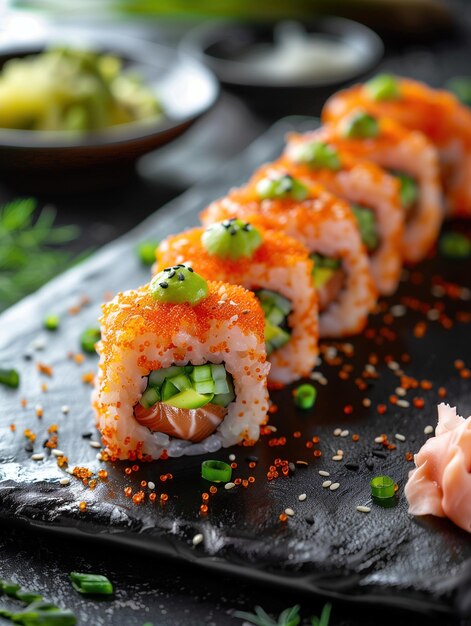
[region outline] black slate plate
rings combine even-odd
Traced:
[[[200,456],[141,465],[140,470],[124,473],[131,463],[100,463],[85,434],[94,431],[89,401],[90,387],[82,382],[82,374],[93,371],[97,360],[91,356],[79,365],[67,355],[79,350],[78,337],[83,329],[95,323],[104,293],[135,286],[149,277],[132,252],[136,242],[149,237],[161,237],[196,223],[198,210],[233,184],[241,183],[257,165],[279,154],[285,132],[313,127],[317,121],[306,118],[283,119],[235,161],[224,166],[213,178],[169,204],[130,234],[103,249],[87,262],[64,275],[1,316],[0,363],[18,368],[23,378],[19,392],[0,389],[0,520],[67,535],[85,537],[116,550],[124,544],[160,556],[166,556],[231,575],[361,603],[399,607],[423,613],[452,615],[456,610],[455,597],[465,598],[470,586],[471,543],[469,535],[443,519],[409,517],[402,491],[411,463],[404,460],[406,451],[416,451],[425,440],[424,425],[435,423],[439,386],[447,387],[447,399],[466,415],[471,411],[470,382],[459,377],[453,361],[466,358],[471,348],[469,328],[469,290],[457,288],[452,296],[439,297],[439,276],[466,285],[469,265],[435,258],[409,273],[398,292],[372,319],[368,335],[351,339],[354,355],[343,359],[353,367],[348,381],[338,378],[339,366],[324,362],[319,369],[329,381],[326,387],[318,383],[318,400],[312,411],[302,412],[293,409],[290,388],[271,395],[278,408],[271,421],[279,430],[264,436],[255,448],[236,447],[213,455],[223,459],[235,453],[238,465],[233,477],[255,476],[255,483],[229,491],[222,489],[210,497],[208,516],[200,517],[201,494],[209,491],[209,484],[200,478]],[[58,481],[65,475],[52,456],[38,462],[31,460],[23,432],[27,427],[37,434],[34,452],[41,452],[50,424],[59,425],[59,447],[69,458],[70,467],[106,468],[110,477],[92,490],[73,478],[70,486],[61,486]],[[399,484],[399,495],[390,508],[373,504],[370,515],[358,513],[355,506],[369,502],[369,478],[386,472]],[[408,375],[433,381],[433,389],[408,391],[409,409],[392,405],[387,400],[398,384],[397,373],[385,364],[392,357]],[[126,486],[138,493],[142,480],[156,482],[156,494],[168,493],[167,503],[147,501],[138,506],[123,494]],[[294,475],[267,482],[266,473],[276,458],[309,461],[308,469],[297,469]],[[379,378],[362,393],[354,384],[371,353],[377,354]],[[453,326],[446,331],[440,322],[427,320],[424,302],[442,304]],[[44,314],[54,311],[62,315],[61,329],[54,334],[40,330]],[[320,469],[328,470],[341,487],[334,492],[321,487]],[[383,317],[390,307],[405,302],[409,305],[407,314],[392,320]],[[384,453],[373,439],[386,432],[398,448]],[[74,315],[67,313],[86,293],[91,302]],[[54,366],[51,379],[37,372],[37,361]],[[295,509],[295,516],[283,524],[278,518],[287,506]],[[425,336],[418,338],[412,332],[417,323],[427,321]],[[339,447],[345,451],[344,463],[330,460]],[[194,549],[191,540],[200,531],[205,542]],[[349,437],[333,437],[335,427],[349,430]],[[257,467],[251,470],[246,459],[252,454],[258,457]],[[272,438],[286,437],[286,445],[274,447]],[[413,407],[414,396],[425,400],[423,409]],[[305,443],[318,435],[321,441],[310,449]],[[398,431],[406,436],[404,444],[393,440]],[[174,479],[161,482],[159,476],[170,472]],[[371,397],[371,408],[362,406],[363,397]],[[36,417],[36,405],[42,405],[44,417]],[[377,405],[385,402],[387,411],[379,415]],[[410,364],[400,360],[404,353],[411,353]],[[81,500],[87,503],[86,511],[78,512]],[[360,433],[360,441],[352,442],[352,433]],[[304,503],[297,500],[300,493],[308,494]],[[19,406],[22,397],[28,400],[27,408]],[[61,406],[68,405],[70,412],[63,415]],[[314,449],[323,453],[314,458]]]

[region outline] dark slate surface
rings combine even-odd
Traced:
[[[64,275],[1,316],[0,363],[17,367],[23,376],[20,392],[0,390],[0,517],[5,522],[89,541],[112,553],[122,546],[147,556],[164,556],[220,573],[225,579],[235,575],[299,592],[304,591],[376,606],[387,605],[431,615],[454,615],[457,597],[469,588],[469,562],[471,550],[470,536],[443,519],[410,519],[402,490],[411,464],[404,461],[406,450],[416,451],[424,441],[423,427],[436,419],[437,388],[447,386],[449,401],[467,415],[471,409],[470,383],[458,377],[452,362],[457,358],[466,359],[471,347],[469,326],[459,321],[447,332],[436,322],[429,322],[425,338],[418,340],[411,332],[416,323],[425,319],[419,310],[397,319],[391,328],[398,334],[394,342],[382,335],[382,314],[372,318],[371,327],[377,329],[376,338],[354,338],[355,356],[345,360],[354,366],[350,381],[339,381],[338,368],[325,364],[320,368],[330,383],[319,387],[319,398],[313,411],[302,413],[293,408],[289,389],[272,395],[279,409],[270,422],[278,427],[277,437],[286,436],[287,446],[271,447],[266,435],[254,449],[237,448],[215,455],[224,459],[233,451],[239,464],[233,476],[256,476],[255,485],[227,492],[222,489],[211,498],[208,517],[200,518],[201,493],[210,487],[199,476],[201,458],[187,458],[147,464],[129,476],[123,471],[130,463],[100,464],[84,433],[94,431],[89,401],[90,388],[80,378],[95,368],[97,359],[88,356],[81,366],[68,358],[68,351],[77,352],[79,332],[95,322],[103,294],[143,283],[148,276],[131,251],[137,242],[150,236],[159,238],[195,223],[198,210],[233,184],[243,181],[257,165],[278,154],[285,131],[292,128],[305,129],[316,121],[294,118],[281,121],[239,158],[223,167],[209,182],[184,194],[127,236],[104,248],[86,263]],[[26,427],[38,434],[34,452],[41,451],[50,424],[59,425],[59,447],[68,455],[70,466],[85,465],[95,471],[106,466],[110,479],[92,491],[73,479],[69,488],[58,485],[63,474],[52,457],[40,462],[30,461],[23,434]],[[381,417],[375,407],[393,393],[398,380],[384,362],[386,354],[399,361],[404,352],[412,353],[411,363],[403,366],[407,374],[433,381],[433,391],[408,392],[425,398],[425,409],[392,407]],[[469,266],[437,258],[418,268],[425,276],[420,285],[406,281],[390,303],[396,304],[409,294],[432,303],[431,280],[438,275],[465,285]],[[369,478],[387,472],[399,483],[399,496],[390,509],[374,505],[369,516],[355,512],[356,505],[369,502]],[[365,409],[354,383],[371,351],[378,353],[380,378],[367,392],[373,407]],[[148,502],[137,507],[122,493],[130,485],[136,493],[142,480],[151,480],[170,497],[166,505]],[[264,476],[275,458],[309,460],[309,468],[269,483]],[[408,438],[393,451],[371,457],[375,437],[383,432],[392,437],[399,431]],[[61,331],[48,334],[40,328],[45,312],[62,313]],[[322,488],[318,469],[327,469],[341,486],[335,493]],[[469,310],[469,301],[444,299],[447,313],[453,320],[459,311]],[[360,442],[331,436],[336,426],[361,434]],[[359,465],[356,472],[330,459],[338,447],[345,450],[345,461]],[[304,443],[317,434],[322,457],[316,459]],[[74,316],[65,312],[86,294],[92,301]],[[53,365],[55,374],[50,379],[36,372],[37,361]],[[297,514],[285,524],[278,522],[278,515],[289,505]],[[253,454],[260,458],[256,470],[250,470],[245,457]],[[193,549],[190,538],[202,531],[205,543]],[[170,471],[174,479],[161,484],[158,476]],[[36,418],[35,405],[44,407],[43,419]],[[345,416],[342,408],[351,403],[354,413]],[[81,500],[89,504],[85,513],[77,511]],[[38,338],[46,343],[41,351],[33,347]],[[18,400],[26,396],[29,405],[22,410]],[[67,416],[60,411],[65,403],[71,408]],[[308,494],[305,502],[296,500],[299,493]],[[303,435],[298,440],[291,435],[298,429]],[[43,381],[48,384],[48,392],[40,392]],[[7,427],[14,422],[15,433]]]

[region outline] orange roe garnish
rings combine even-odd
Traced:
[[[162,493],[160,496],[160,500],[163,504],[164,503],[168,501],[168,495],[166,493]]]
[[[427,329],[427,325],[426,323],[422,321],[423,322],[418,322],[415,326],[413,332],[414,336],[419,339],[423,338],[425,334]]]
[[[9,427],[12,432],[15,432],[16,430],[16,425],[13,423],[11,423]]]
[[[318,458],[322,456],[322,452],[319,450],[314,450],[313,455],[314,457]]]
[[[32,442],[33,442],[33,444],[36,439],[36,434],[34,433],[29,429],[25,429],[23,435],[27,438]]]
[[[58,431],[58,425],[56,424],[51,424],[47,430],[47,431],[49,434],[53,433],[57,433]]]
[[[314,445],[312,441],[307,441],[305,445],[307,449],[308,448],[313,448]]]
[[[249,476],[248,481],[249,483],[253,484],[255,481],[256,480],[254,476]]]
[[[141,487],[144,488],[147,486],[147,481],[143,480],[142,480],[140,484]]]
[[[124,489],[124,493],[126,497],[131,497],[132,493],[132,489],[131,487],[127,487]]]
[[[77,353],[73,355],[72,356],[73,360],[78,364],[82,364],[85,360],[85,356],[81,353]]]
[[[413,461],[414,455],[410,452],[406,452],[405,456],[406,460],[406,461],[410,462]]]
[[[27,406],[27,402],[26,398],[22,398],[20,402],[21,402],[21,406],[24,408],[28,407]]]
[[[256,463],[252,461],[253,462],[249,462],[248,467],[252,469],[256,467]]]
[[[286,522],[288,518],[288,517],[285,513],[281,513],[279,516],[279,520],[282,522]]]
[[[420,383],[421,388],[425,390],[431,390],[433,386],[432,382],[428,380],[422,380]]]
[[[240,485],[241,484],[241,480],[240,478],[236,478],[234,481],[235,486],[236,485]]]
[[[159,480],[162,482],[166,482],[167,480],[167,476],[166,474],[164,475],[160,475]]]
[[[102,469],[98,471],[98,477],[102,480],[104,481],[105,480],[108,478],[108,472],[105,470]]]
[[[64,455],[60,455],[62,456],[57,457],[57,465],[61,468],[66,467],[68,464],[68,457]]]
[[[204,501],[208,501],[209,499],[209,494],[205,492],[203,493],[202,494],[202,500]]]
[[[215,488],[214,484],[213,486],[211,486],[209,490],[212,495],[216,494],[218,490],[216,486]]]
[[[139,465],[135,464],[132,467],[132,471],[137,472],[139,469]]]
[[[155,492],[153,492],[149,494],[149,500],[153,502],[156,500],[157,496]]]
[[[440,387],[438,390],[438,394],[440,398],[445,398],[447,394],[446,388],[444,387]]]
[[[320,442],[320,437],[318,436],[313,436],[312,439],[313,443],[316,444]]]
[[[353,436],[352,434],[352,441],[356,442],[359,441],[360,437],[358,434],[354,434]]]
[[[238,466],[239,465],[235,462],[232,462],[230,465],[230,466],[232,469],[236,469]]]
[[[139,505],[145,500],[145,494],[143,491],[139,491],[134,495],[132,499],[134,504]]]
[[[44,392],[44,393],[48,391],[48,387],[46,383],[42,383],[41,388],[42,392]]]
[[[299,438],[301,437],[301,433],[300,431],[296,431],[293,433],[293,437],[295,438]]]
[[[377,406],[377,410],[378,414],[383,415],[387,410],[387,406],[384,404],[380,404]]]
[[[465,368],[460,371],[460,377],[464,379],[468,379],[471,378],[471,372],[469,369]]]
[[[343,410],[346,415],[351,415],[353,412],[353,406],[351,405],[345,405]]]
[[[208,511],[208,506],[206,504],[202,504],[200,507],[200,514],[202,515],[206,515]]]
[[[94,381],[95,373],[93,372],[87,372],[82,375],[82,381],[83,383],[93,385]]]
[[[87,506],[86,502],[82,501],[79,504],[79,510],[82,512],[86,511],[87,507]]]
[[[97,483],[96,479],[94,479],[89,482],[89,488],[93,490],[96,487]]]
[[[52,377],[53,373],[53,367],[41,362],[40,362],[38,363],[37,364],[37,370],[41,373],[50,377]]]
[[[425,403],[424,399],[419,397],[415,397],[413,400],[413,404],[415,407],[416,408],[421,409],[424,407]]]

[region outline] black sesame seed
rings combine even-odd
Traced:
[[[174,277],[176,272],[174,272],[176,271],[172,269],[168,275],[168,277],[169,279]]]
[[[222,226],[227,229],[230,228],[231,224],[230,221],[224,221],[223,223],[222,221]]]
[[[387,455],[383,452],[375,450],[372,451],[373,456],[374,456],[381,459],[386,459],[387,457]]]
[[[163,272],[164,270],[164,272],[168,272],[172,270],[172,268],[168,267],[169,268],[164,268]]]
[[[178,275],[178,280],[180,281],[184,281],[185,279],[185,277],[183,273],[181,271]]]
[[[163,289],[167,289],[168,287],[168,283],[164,281],[163,281],[159,283],[159,286]]]
[[[290,475],[291,474],[294,474],[296,470],[296,467],[294,463],[293,462],[289,462],[288,466]]]
[[[232,236],[236,235],[237,231],[237,229],[233,227],[232,227],[229,232],[230,232],[231,237]]]
[[[28,452],[33,452],[34,448],[34,446],[32,442],[27,442],[25,446],[25,451]]]
[[[194,272],[193,268],[188,266],[188,268],[187,266],[188,271],[193,273]]]
[[[91,432],[84,432],[86,433],[82,433],[82,438],[85,439],[90,439],[92,437],[93,433]]]
[[[29,361],[33,359],[33,354],[28,352],[24,354],[23,357],[25,360]]]
[[[374,461],[371,457],[366,459],[365,460],[365,464],[368,469],[371,470],[374,468]]]
[[[360,466],[356,463],[346,463],[345,466],[348,469],[352,471],[358,471],[359,467]]]
[[[312,525],[314,524],[314,519],[311,517],[306,517],[305,520],[307,524]]]
[[[244,231],[250,231],[252,227],[251,224],[247,223],[245,223],[243,227],[242,227]]]
[[[246,459],[247,462],[253,462],[257,463],[259,459],[258,458],[257,456],[251,455],[252,456],[247,456]]]

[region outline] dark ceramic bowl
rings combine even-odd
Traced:
[[[344,72],[318,78],[305,76],[296,80],[288,76],[264,76],[254,71],[253,63],[247,60],[248,54],[261,44],[272,45],[275,40],[275,31],[279,23],[269,24],[244,24],[225,22],[206,24],[189,32],[182,42],[181,49],[206,64],[217,76],[225,88],[243,97],[256,110],[275,115],[300,114],[319,115],[324,102],[334,92],[355,80],[361,80],[378,64],[384,54],[384,46],[378,35],[369,28],[351,20],[333,17],[320,19],[302,26],[308,34],[319,34],[333,41],[342,43],[350,47],[353,53],[357,55],[358,63]]]
[[[0,128],[0,178],[27,191],[72,192],[107,187],[121,182],[134,173],[134,165],[139,157],[166,144],[181,135],[216,102],[219,89],[217,80],[203,64],[186,55],[142,40],[99,34],[75,29],[30,42],[0,46],[0,67],[7,59],[39,52],[52,43],[65,43],[116,54],[123,59],[126,68],[138,72],[156,93],[164,108],[164,116],[158,120],[125,124],[81,135],[70,131],[46,131],[20,130]]]

